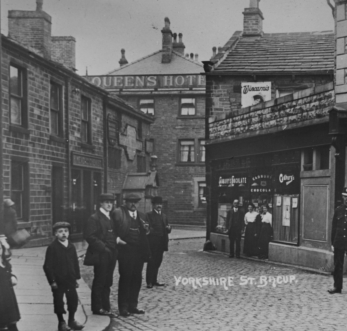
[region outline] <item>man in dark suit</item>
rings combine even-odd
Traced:
[[[113,283],[113,275],[116,264],[117,256],[117,242],[121,244],[122,242],[118,237],[114,222],[111,219],[110,214],[113,204],[114,199],[113,194],[104,193],[99,196],[100,208],[88,219],[85,229],[85,239],[89,245],[86,254],[84,262],[87,265],[94,265],[94,277],[92,286],[91,307],[94,314],[101,315],[110,315],[110,289]]]
[[[145,216],[137,210],[138,204],[141,199],[137,194],[132,193],[125,196],[125,205],[115,209],[112,213],[112,217],[119,231],[120,239],[127,244],[119,246],[119,275],[120,273],[118,292],[118,302],[119,312],[121,316],[126,317],[132,314],[145,314],[143,310],[137,308],[138,302],[138,298],[141,287],[143,264],[149,260],[150,252],[147,238],[148,226],[145,222]]]
[[[146,221],[149,226],[150,232],[148,235],[149,244],[151,252],[151,257],[147,265],[146,276],[147,288],[151,288],[154,286],[164,286],[164,283],[159,283],[157,279],[159,269],[161,265],[163,258],[164,251],[168,251],[168,245],[169,237],[168,235],[171,231],[171,227],[168,223],[167,216],[162,213],[162,199],[159,195],[155,197],[153,197],[152,201],[153,211],[146,213]]]
[[[332,224],[331,239],[331,247],[334,254],[334,265],[335,265],[333,274],[334,280],[334,287],[327,291],[331,294],[341,293],[343,286],[343,272],[344,256],[347,251],[347,187],[345,187],[342,194],[343,204],[336,208],[333,218]]]
[[[232,258],[234,257],[234,247],[236,243],[236,257],[239,258],[241,249],[240,250],[241,235],[244,225],[244,214],[243,210],[239,206],[239,200],[234,200],[232,208],[228,211],[226,220],[227,230],[230,242],[230,253],[229,257]]]

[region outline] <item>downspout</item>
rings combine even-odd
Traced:
[[[66,149],[67,171],[67,180],[68,202],[67,209],[69,213],[69,219],[70,221],[71,211],[71,198],[72,194],[71,179],[71,168],[70,149],[69,134],[70,136],[69,125],[70,121],[69,102],[70,81],[71,79],[67,77],[66,76],[65,83],[65,136]]]
[[[107,97],[104,97],[103,100],[103,116],[104,138],[103,136],[104,154],[104,192],[108,192],[107,188],[108,176],[108,146],[107,137],[108,133],[107,120]]]

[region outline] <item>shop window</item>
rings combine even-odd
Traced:
[[[10,96],[10,123],[15,125],[22,126],[27,126],[27,120],[26,97],[26,83],[25,85],[26,71],[19,67],[13,66],[15,65],[10,65],[10,80],[9,84],[10,86],[9,90]]]
[[[82,143],[91,144],[91,100],[83,96],[81,98],[81,139]]]
[[[206,183],[204,182],[199,182],[198,185],[199,204],[199,206],[205,206],[206,204],[206,195],[207,197],[206,190]]]
[[[146,161],[146,157],[141,155],[137,155],[137,171],[138,173],[142,173],[147,171]]]
[[[28,194],[28,168],[27,163],[16,161],[11,161],[11,198],[15,203],[14,207],[16,211],[18,220],[27,221],[29,199]]]
[[[180,157],[179,161],[181,162],[190,163],[195,162],[195,151],[194,140],[182,140],[181,139],[179,149],[180,147]]]
[[[108,167],[112,169],[120,169],[121,167],[121,160],[122,150],[118,148],[110,147],[108,149]]]
[[[51,83],[50,90],[50,124],[51,134],[57,136],[61,136],[62,134],[62,126],[63,118],[62,113],[63,115],[62,108],[62,89],[60,85],[53,83]]]
[[[154,115],[154,99],[140,99],[139,104],[139,109],[144,113],[150,115]]]
[[[199,140],[199,162],[200,162],[204,163],[205,161],[206,148],[205,145],[205,140]]]
[[[302,165],[303,171],[309,171],[313,170],[313,148],[308,148],[303,151],[303,158]]]
[[[317,148],[316,152],[317,164],[317,168],[316,170],[330,169],[330,150],[329,146],[323,146],[318,148]]]
[[[180,115],[185,116],[194,116],[196,113],[196,102],[195,98],[182,98],[181,101],[180,111]]]

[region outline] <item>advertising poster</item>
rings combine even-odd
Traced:
[[[282,222],[282,226],[290,226],[290,204],[291,198],[289,197],[283,197],[283,211]]]
[[[271,100],[271,82],[247,82],[241,84],[241,98],[242,108],[243,108],[255,105],[259,103],[260,103]]]

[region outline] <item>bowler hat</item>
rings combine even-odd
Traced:
[[[152,204],[162,204],[162,197],[158,196],[156,196],[152,198]]]
[[[100,193],[99,200],[100,202],[107,201],[114,201],[115,199],[114,195],[110,193],[102,193],[101,195]]]
[[[125,201],[132,201],[137,202],[141,200],[141,197],[138,195],[134,193],[129,193],[131,194],[126,194],[124,198]]]
[[[342,195],[345,196],[347,196],[347,187],[344,187],[343,192],[342,190]]]
[[[61,228],[66,228],[70,229],[71,227],[70,223],[66,222],[58,222],[54,224],[53,227],[53,231],[55,231]]]
[[[4,201],[4,205],[9,207],[14,205],[15,203],[10,199],[5,199]]]

